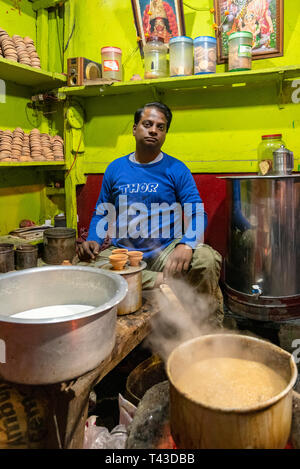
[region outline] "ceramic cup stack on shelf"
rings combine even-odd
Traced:
[[[26,37],[22,38],[21,36],[17,35],[10,37],[6,31],[0,28],[0,56],[12,61],[18,62],[22,64],[30,66],[34,68],[41,68],[40,60],[35,47],[34,42],[30,37]]]
[[[40,133],[39,129],[33,129],[28,135],[21,128],[16,128],[13,132],[9,130],[0,130],[0,162],[13,162],[58,161],[64,161],[64,143],[62,138],[59,135],[51,137],[50,135],[44,133]]]

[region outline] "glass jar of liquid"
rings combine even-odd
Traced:
[[[150,36],[144,48],[144,65],[145,69],[144,78],[147,79],[162,78],[168,76],[168,64],[167,57],[168,47],[164,43],[163,38],[155,36]]]

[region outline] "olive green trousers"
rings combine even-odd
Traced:
[[[194,250],[189,270],[183,277],[187,282],[198,293],[202,293],[212,297],[215,310],[215,318],[217,325],[222,325],[224,313],[223,310],[223,296],[219,284],[220,275],[222,264],[222,257],[219,253],[209,246],[205,244],[199,244]],[[171,244],[161,251],[160,255],[153,259],[147,261],[147,269],[142,272],[142,284],[144,290],[149,290],[154,288],[158,273],[163,271],[169,256],[174,250],[180,240],[174,240]],[[101,257],[108,258],[116,246],[111,246],[98,254]]]

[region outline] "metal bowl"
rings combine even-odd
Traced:
[[[120,276],[94,268],[75,266],[49,266],[41,268],[36,268],[0,275],[0,377],[8,381],[25,384],[47,384],[60,382],[75,378],[97,367],[111,352],[115,343],[115,330],[117,314],[117,306],[127,294],[127,282]],[[92,306],[89,311],[61,317],[51,318],[25,319],[11,316],[24,311],[54,305],[81,305]]]

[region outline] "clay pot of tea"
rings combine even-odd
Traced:
[[[117,254],[109,256],[109,260],[113,268],[113,270],[122,270],[124,267],[128,259],[128,256],[123,254]]]
[[[117,248],[112,251],[112,255],[126,254],[126,255],[128,254],[128,250],[124,248]]]
[[[139,251],[129,251],[128,254],[129,262],[131,266],[138,266],[140,263],[143,257],[143,253]]]

